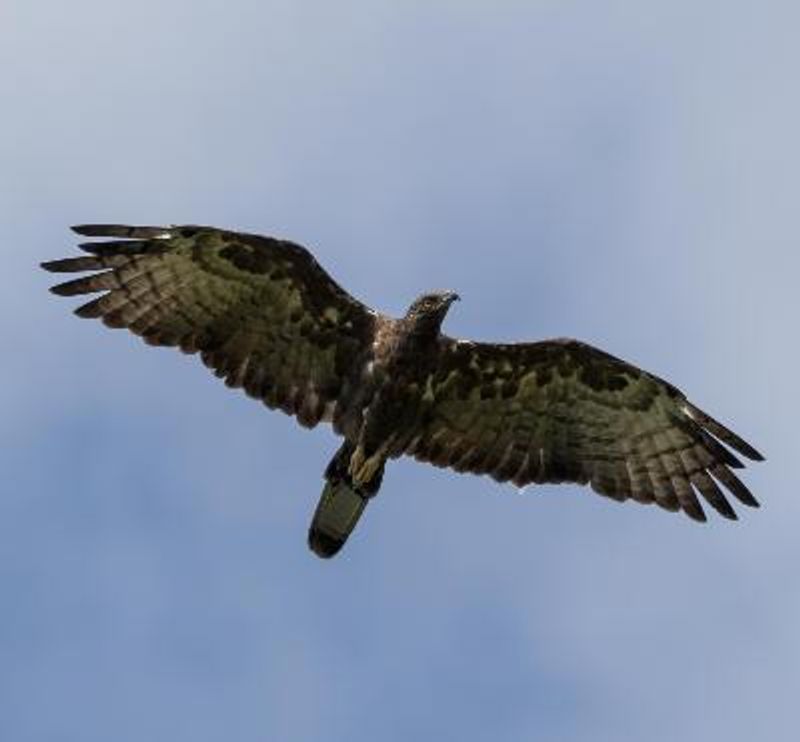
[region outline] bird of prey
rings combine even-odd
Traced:
[[[755,461],[764,457],[740,437],[694,405],[672,384],[590,345],[569,338],[514,344],[473,342],[444,336],[440,327],[457,294],[448,290],[422,294],[399,320],[379,313],[354,299],[333,280],[305,247],[285,240],[200,226],[82,225],[72,229],[82,236],[107,239],[80,244],[87,255],[42,263],[48,272],[89,274],[52,287],[52,292],[63,296],[102,293],[76,310],[77,316],[100,319],[111,328],[127,328],[151,345],[174,346],[195,354],[227,384],[311,427],[327,421],[344,440],[324,472],[325,484],[309,530],[309,546],[320,557],[331,557],[341,549],[370,499],[378,493],[387,461],[405,455],[459,472],[481,474],[522,487],[530,483],[580,483],[609,498],[649,503],[705,521],[698,494],[725,518],[737,518],[722,488],[747,506],[759,504],[732,470],[744,466],[732,451]]]

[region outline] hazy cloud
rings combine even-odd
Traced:
[[[798,53],[795,4],[593,3],[248,2],[12,3],[0,9],[0,195],[5,269],[0,311],[4,356],[0,569],[5,607],[0,618],[0,737],[11,740],[395,740],[446,738],[508,740],[792,740],[800,665],[796,483],[788,471],[795,457],[797,293]],[[423,288],[452,286],[465,298],[447,321],[450,333],[483,338],[581,337],[667,377],[765,451],[770,461],[744,474],[765,506],[733,525],[716,519],[704,528],[650,508],[610,503],[572,486],[514,489],[401,461],[391,467],[380,497],[339,559],[323,564],[306,552],[305,532],[335,440],[328,431],[308,432],[224,388],[196,362],[69,316],[69,302],[46,295],[50,279],[34,265],[72,250],[68,223],[90,221],[203,222],[289,236],[314,248],[321,262],[356,296],[396,314]]]

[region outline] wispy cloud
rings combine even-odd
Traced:
[[[531,3],[345,4],[140,2],[127,8],[82,0],[60,8],[7,2],[0,34],[0,91],[9,104],[0,120],[4,279],[0,315],[3,340],[0,566],[3,587],[0,737],[11,739],[405,739],[414,738],[610,740],[793,739],[793,692],[800,680],[796,579],[798,507],[793,479],[797,293],[796,209],[798,13],[788,2],[719,11],[716,4]],[[306,553],[304,534],[335,439],[328,431],[308,432],[224,388],[194,361],[69,316],[68,302],[49,297],[36,263],[70,251],[69,222],[207,222],[288,236],[312,246],[328,270],[361,299],[396,313],[420,290],[441,285],[457,288],[464,299],[447,323],[449,332],[483,338],[582,337],[672,379],[694,399],[763,448],[770,461],[744,475],[766,507],[734,524],[715,521],[703,528],[649,508],[611,503],[572,486],[516,490],[406,462],[392,465],[382,492],[340,559],[323,564]]]

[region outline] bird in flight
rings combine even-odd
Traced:
[[[379,492],[387,461],[405,455],[459,472],[481,474],[522,487],[531,483],[579,483],[615,500],[654,503],[669,511],[682,511],[697,522],[706,520],[698,495],[726,518],[737,519],[723,488],[745,505],[757,507],[759,503],[732,470],[744,466],[734,452],[759,462],[763,456],[736,434],[694,405],[672,384],[588,344],[570,338],[511,344],[474,342],[446,337],[440,328],[457,294],[448,290],[425,293],[412,302],[403,318],[392,318],[370,309],[343,290],[303,246],[280,239],[200,226],[81,225],[72,230],[93,240],[79,246],[88,255],[45,262],[41,267],[55,273],[89,273],[51,288],[60,296],[101,294],[76,310],[77,316],[100,319],[111,328],[127,328],[151,345],[172,346],[199,356],[227,385],[288,414],[309,428],[326,421],[344,440],[324,471],[324,487],[309,528],[309,546],[319,557],[332,557],[342,548],[370,500]]]

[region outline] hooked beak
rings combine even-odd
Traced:
[[[446,297],[449,303],[451,303],[455,301],[459,301],[462,299],[461,298],[458,293],[454,292],[450,291],[452,292],[447,292]]]

